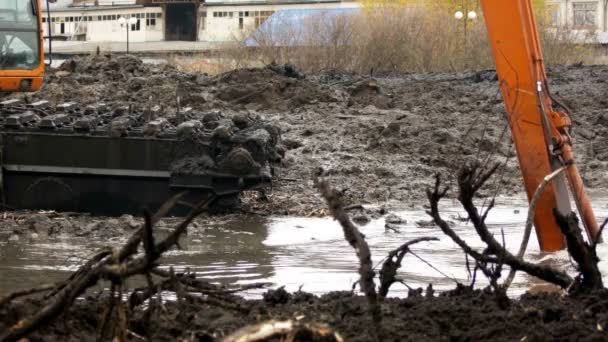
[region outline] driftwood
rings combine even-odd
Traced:
[[[334,189],[324,180],[316,179],[316,185],[320,192],[327,202],[330,212],[334,219],[341,225],[346,240],[355,250],[360,263],[359,271],[360,277],[359,284],[367,299],[369,307],[369,311],[375,328],[373,331],[375,338],[379,340],[381,325],[381,312],[374,281],[375,274],[371,259],[371,253],[368,245],[363,236],[350,219],[345,210],[339,193]]]
[[[437,175],[434,189],[428,189],[427,194],[430,204],[430,210],[427,212],[444,233],[460,246],[463,251],[474,259],[476,263],[487,264],[505,264],[518,271],[522,271],[528,274],[566,289],[573,283],[573,279],[567,274],[547,266],[533,264],[522,260],[505,249],[503,245],[497,241],[486,225],[485,220],[494,203],[492,201],[484,213],[480,213],[474,204],[473,199],[476,193],[491,176],[496,171],[495,167],[486,172],[482,172],[477,165],[466,166],[459,172],[458,179],[459,194],[458,199],[467,213],[478,235],[487,246],[486,253],[481,253],[473,249],[460,238],[441,217],[438,207],[439,201],[447,194],[447,188],[442,189],[439,175]]]
[[[274,320],[262,323],[245,327],[222,339],[222,342],[249,342],[272,341],[278,340],[283,341],[292,341],[299,340],[303,337],[306,340],[315,341],[340,342],[344,341],[341,336],[326,325],[313,323],[304,323],[292,320],[284,321],[277,321]]]

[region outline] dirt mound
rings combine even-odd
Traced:
[[[126,55],[115,57],[108,55],[102,56],[98,55],[83,57],[75,57],[70,59],[65,62],[58,68],[59,72],[63,71],[73,73],[97,75],[100,77],[107,77],[112,79],[116,79],[120,77],[125,80],[132,76],[145,76],[151,72],[149,67],[144,64],[142,60],[134,56]]]
[[[604,291],[574,298],[564,298],[557,294],[525,295],[505,309],[498,306],[493,295],[480,291],[461,289],[438,296],[427,297],[419,295],[403,299],[387,299],[382,305],[383,318],[382,331],[384,341],[522,341],[573,340],[603,341],[608,320],[607,307],[608,293]],[[219,341],[225,336],[248,324],[256,324],[270,319],[279,320],[295,319],[304,322],[324,323],[344,337],[345,341],[371,341],[375,327],[370,324],[365,298],[342,292],[333,292],[319,298],[301,291],[276,300],[275,296],[268,296],[269,301],[251,301],[237,300],[237,309],[229,309],[234,305],[224,305],[228,308],[188,301],[164,303],[163,310],[129,312],[127,326],[132,335],[144,337],[156,341],[194,340],[205,341]],[[71,308],[65,317],[33,334],[29,339],[38,341],[77,340],[94,340],[98,335],[107,306],[107,301],[89,297]],[[39,304],[35,299],[22,304],[16,303],[0,308],[0,333],[23,317],[36,311]],[[295,341],[310,341],[305,338]]]
[[[215,92],[220,100],[236,105],[259,110],[263,109],[282,110],[322,102],[339,102],[342,97],[342,93],[333,91],[328,87],[322,87],[307,80],[298,72],[288,66],[278,67],[274,65],[259,69],[241,69],[221,74],[209,82],[218,88]]]
[[[364,106],[372,105],[379,109],[389,109],[394,107],[392,96],[389,94],[385,94],[382,88],[375,79],[368,79],[357,82],[348,88],[350,96],[348,104],[351,106],[355,105]]]
[[[311,177],[320,170],[342,189],[350,202],[392,205],[416,204],[425,200],[424,192],[437,171],[451,178],[458,166],[471,159],[504,165],[482,194],[515,195],[522,192],[521,178],[494,71],[451,73],[412,73],[401,75],[370,77],[332,72],[316,75],[304,75],[290,66],[270,66],[262,68],[236,70],[215,76],[180,72],[169,66],[145,64],[134,57],[94,56],[67,61],[64,70],[50,71],[44,88],[29,100],[77,101],[85,104],[102,102],[117,106],[129,105],[142,108],[159,106],[164,116],[171,116],[180,108],[190,107],[197,111],[207,113],[218,111],[227,117],[259,115],[281,129],[283,141],[288,149],[279,174],[279,182],[267,202],[253,200],[252,209],[279,214],[323,215],[325,207],[312,186]],[[587,185],[593,189],[608,183],[608,174],[601,171],[608,167],[608,153],[603,143],[608,135],[608,116],[605,95],[608,90],[606,66],[560,66],[549,69],[551,91],[573,110],[573,115],[576,158]]]

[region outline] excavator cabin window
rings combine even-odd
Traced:
[[[40,62],[40,49],[38,13],[39,9],[37,0],[0,0],[0,70],[30,70],[36,68]]]

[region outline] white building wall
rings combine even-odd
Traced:
[[[71,9],[69,10],[57,10],[51,12],[51,29],[53,35],[63,35],[75,40],[79,39],[89,41],[105,42],[106,41],[126,41],[127,37],[127,27],[119,25],[118,20],[121,16],[126,18],[135,17],[139,20],[139,30],[137,27],[129,27],[129,41],[135,42],[160,41],[164,40],[164,26],[163,22],[162,11],[160,7],[136,7],[134,8],[114,8],[76,11]],[[44,22],[43,27],[44,35],[48,37],[48,23]]]
[[[98,6],[94,8],[58,8],[51,11],[52,20],[51,25],[52,34],[65,36],[73,40],[83,40],[97,42],[117,41],[121,42],[126,41],[126,28],[120,26],[117,20],[120,16],[127,18],[137,16],[140,21],[139,30],[129,30],[129,40],[133,42],[164,41],[164,14],[161,6],[144,7],[140,6],[127,6],[127,8]],[[209,0],[199,7],[198,34],[198,41],[217,42],[232,42],[246,38],[267,18],[274,12],[283,9],[314,9],[355,8],[361,6],[355,2],[320,2],[285,4],[271,4],[266,0],[243,1],[239,0]],[[146,26],[146,21],[151,18],[155,18],[155,26]],[[44,36],[48,36],[48,23],[43,23]],[[239,24],[239,13],[243,14],[243,26]],[[222,12],[223,16],[213,14]]]
[[[576,29],[574,18],[574,8],[576,4],[595,4],[595,28],[599,31],[608,31],[608,16],[606,12],[608,8],[608,1],[604,0],[547,0],[547,5],[557,9],[558,15],[558,20],[557,24],[560,26],[566,26],[570,28]]]
[[[262,4],[252,4],[242,5],[242,3],[236,0],[226,0],[221,2],[225,3],[230,2],[240,3],[241,5],[212,5],[215,1],[207,1],[207,6],[202,6],[199,10],[201,19],[204,19],[204,23],[199,22],[199,29],[198,36],[200,41],[219,42],[234,42],[248,37],[256,28],[260,21],[256,22],[256,18],[267,18],[275,11],[287,9],[322,9],[345,8],[356,8],[361,6],[355,2],[323,3],[293,4],[264,4],[265,1],[258,1]],[[239,13],[247,14],[247,16],[243,16],[243,28],[239,27]],[[221,16],[214,15],[214,13],[221,13]]]

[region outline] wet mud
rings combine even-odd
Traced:
[[[353,219],[363,223],[391,211],[393,207],[419,207],[424,204],[424,190],[433,182],[435,173],[441,173],[451,180],[459,166],[469,160],[504,163],[497,175],[482,192],[483,196],[520,194],[523,189],[494,71],[458,73],[392,75],[372,77],[334,73],[303,75],[290,67],[283,66],[238,70],[215,76],[185,73],[167,65],[147,65],[133,57],[92,56],[70,60],[56,70],[50,70],[42,91],[26,97],[28,101],[44,99],[58,103],[76,101],[84,105],[103,102],[113,106],[129,105],[149,108],[158,105],[165,114],[186,107],[230,117],[236,127],[258,116],[281,130],[281,164],[273,170],[274,181],[272,189],[265,193],[244,193],[244,212],[260,215],[324,216],[327,212],[325,203],[313,186],[313,176],[323,175],[342,192],[348,204],[370,205],[353,212]],[[450,340],[459,341],[484,340],[534,341],[557,340],[607,340],[604,330],[608,324],[608,293],[603,291],[588,295],[571,297],[560,294],[527,294],[505,306],[490,293],[460,289],[438,295],[415,290],[405,299],[389,298],[382,304],[384,341]],[[273,319],[294,319],[327,324],[349,341],[370,341],[374,328],[370,322],[364,298],[336,291],[319,297],[302,293],[275,292],[267,293],[263,300],[233,299],[238,304],[229,308],[189,301],[168,301],[156,312],[138,309],[127,314],[131,341],[141,336],[160,341],[188,340],[215,341],[246,325]],[[608,103],[604,96],[608,90],[608,66],[560,66],[549,69],[552,90],[573,112],[576,157],[588,187],[601,190],[608,179],[605,169],[608,163]],[[0,221],[0,237],[14,241],[51,237],[57,234],[108,236],[130,234],[142,221],[135,217],[99,218],[63,213],[6,212]],[[30,340],[95,340],[108,302],[100,298],[88,297],[77,301],[68,314],[31,336]],[[36,311],[40,302],[34,299],[0,307],[0,332]],[[274,142],[272,131],[255,129],[246,136],[256,142],[249,147],[268,158],[276,157],[264,147]],[[205,160],[191,160],[179,166],[192,172],[207,164]],[[255,160],[244,160],[255,168]],[[238,169],[240,165],[224,165]]]
[[[383,320],[379,329],[382,341],[605,341],[608,322],[608,292],[604,291],[573,298],[563,297],[559,294],[526,294],[516,301],[511,301],[506,307],[498,305],[494,295],[482,290],[473,291],[461,288],[436,296],[428,291],[402,299],[388,299],[382,303]],[[366,299],[347,292],[333,292],[319,297],[303,292],[289,293],[278,290],[268,292],[262,300],[246,301],[237,299],[230,309],[200,303],[186,299],[180,302],[168,302],[162,308],[138,310],[127,314],[128,322],[129,340],[139,340],[143,337],[155,341],[217,341],[248,324],[255,324],[270,320],[294,320],[326,324],[342,336],[345,341],[373,341],[374,328],[366,311]],[[101,318],[108,303],[102,299],[90,297],[73,306],[68,313],[47,328],[33,334],[29,341],[95,340],[102,323]],[[36,299],[0,308],[0,331],[36,310],[38,303]],[[312,341],[305,336],[294,341]]]
[[[252,194],[243,196],[252,210],[262,214],[287,215],[325,215],[324,205],[312,185],[313,175],[322,174],[343,191],[351,204],[371,204],[387,207],[419,204],[435,173],[439,172],[451,178],[457,168],[468,160],[477,160],[485,163],[498,162],[504,164],[482,195],[513,195],[523,192],[516,158],[494,71],[481,72],[410,74],[372,77],[327,72],[316,75],[304,75],[290,66],[270,66],[265,68],[237,70],[214,76],[186,73],[166,64],[149,65],[134,57],[93,56],[68,60],[60,68],[49,71],[43,90],[30,96],[30,100],[45,98],[54,102],[75,101],[84,104],[104,103],[149,108],[159,105],[164,113],[173,113],[177,107],[189,107],[198,111],[213,111],[244,124],[252,117],[261,117],[281,130],[281,147],[277,152],[286,154],[275,174],[273,190],[262,196]],[[605,141],[608,134],[608,116],[606,99],[608,66],[558,66],[549,69],[551,89],[573,112],[575,150],[581,171],[588,187],[597,189],[607,182],[608,174],[603,172],[608,162],[608,149]],[[195,168],[205,161],[193,161],[185,167]],[[267,139],[260,136],[257,145],[263,147]]]

